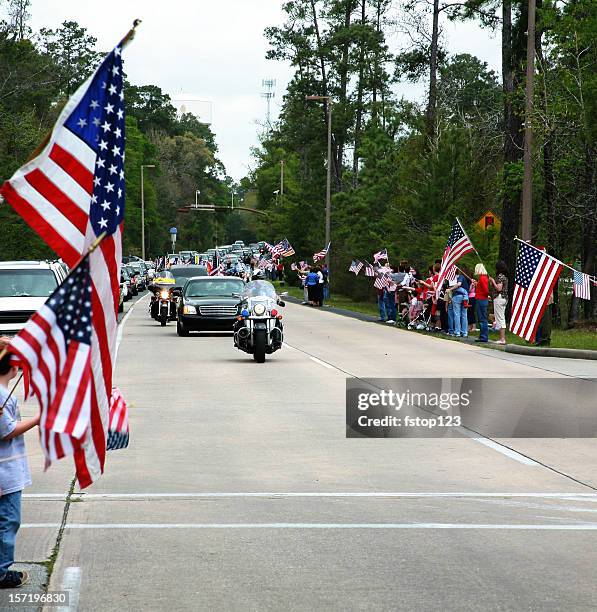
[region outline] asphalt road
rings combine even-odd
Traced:
[[[596,609],[597,605],[597,449],[594,439],[396,439],[345,439],[345,377],[457,377],[534,378],[597,377],[597,362],[523,357],[422,336],[295,305],[285,308],[286,346],[262,365],[234,349],[230,335],[214,334],[177,338],[173,323],[164,329],[148,317],[145,297],[125,319],[115,378],[131,411],[131,447],[110,453],[104,477],[85,492],[68,495],[73,472],[66,460],[43,474],[40,450],[33,434],[27,440],[35,481],[24,500],[24,525],[17,544],[20,561],[40,563],[55,555],[49,590],[70,589],[71,609],[90,610],[362,610]],[[31,403],[22,412],[34,412]]]

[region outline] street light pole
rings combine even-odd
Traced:
[[[146,258],[145,255],[145,216],[144,193],[144,168],[155,168],[155,165],[151,164],[141,165],[141,230],[142,252],[142,258],[144,262]]]
[[[326,189],[325,231],[325,244],[328,245],[331,241],[331,180],[332,158],[332,100],[330,96],[317,96],[306,96],[306,100],[320,100],[325,102],[327,109],[327,166]],[[325,261],[329,268],[329,248],[326,254]]]

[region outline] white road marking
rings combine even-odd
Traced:
[[[515,451],[492,440],[485,438],[478,434],[469,431],[464,428],[455,428],[462,435],[487,447],[498,452],[507,457],[527,466],[536,467],[547,467]],[[310,360],[331,370],[337,370],[340,374],[354,378],[358,377],[332,364],[325,362],[310,354],[302,350],[284,343],[285,346],[293,350],[299,351],[308,356]],[[455,384],[459,387],[463,379],[458,379],[442,378],[442,392],[447,386],[451,388]],[[359,379],[361,383],[374,389],[378,388],[366,382],[366,379]]]
[[[92,530],[107,529],[228,529],[232,530],[241,529],[299,529],[306,530],[315,529],[326,530],[363,529],[424,530],[450,530],[454,529],[483,530],[543,530],[566,531],[597,531],[597,523],[553,524],[487,524],[465,523],[227,523],[115,523],[97,523],[93,524],[67,523],[64,529],[88,529]],[[21,529],[40,527],[56,526],[60,524],[39,523],[41,524],[22,524]]]
[[[80,493],[74,492],[72,496],[85,500],[114,499],[138,499],[142,498],[161,499],[188,498],[311,498],[403,498],[407,499],[430,498],[529,498],[597,501],[597,493],[534,492],[197,492],[133,493]],[[23,494],[23,498],[42,499],[48,498],[64,499],[65,495],[61,493],[41,494]]]
[[[130,307],[120,323],[119,323],[118,327],[116,344],[114,362],[116,362],[117,357],[120,344],[122,340],[123,333],[124,327],[128,319],[132,313],[136,306],[138,304],[147,297],[150,295],[148,293],[139,299]]]
[[[78,608],[81,580],[81,567],[67,567],[64,572],[61,588],[69,593],[69,602],[68,606],[58,607],[59,612],[76,612]]]
[[[309,356],[310,360],[328,369],[337,371],[337,368],[313,356]]]
[[[494,441],[463,428],[458,428],[458,432],[471,439],[506,456],[524,465],[535,467],[546,467],[532,459]]]

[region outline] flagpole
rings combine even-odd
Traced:
[[[120,47],[125,48],[134,38],[136,31],[137,26],[143,22],[139,19],[134,19],[133,26],[120,42]]]
[[[53,129],[48,131],[42,141],[34,150],[27,159],[27,162],[31,161],[37,157],[42,152],[49,142],[53,132]],[[133,40],[137,26],[141,23],[141,19],[135,19],[133,23],[133,27],[129,31],[119,43],[122,49],[126,46]],[[4,202],[4,198],[0,197],[0,204]]]
[[[477,250],[474,246],[474,245],[470,239],[458,217],[456,217],[456,219],[464,234],[471,245],[481,263],[484,263]]]
[[[0,408],[0,418],[2,415],[5,407],[12,395],[18,385],[23,377],[23,373],[22,370],[17,380]],[[4,349],[4,350],[1,357],[0,355],[0,360],[4,355],[7,349]]]

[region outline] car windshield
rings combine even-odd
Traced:
[[[183,266],[181,267],[171,267],[170,271],[176,280],[182,279],[182,283],[184,283],[186,279],[193,277],[206,275],[206,271],[205,267],[201,266]]]
[[[185,292],[185,296],[189,298],[217,296],[225,296],[230,297],[235,293],[240,294],[243,290],[244,283],[239,279],[219,278],[200,280],[190,280],[187,285]]]
[[[0,297],[47,297],[57,288],[57,280],[51,269],[6,269],[0,271]]]
[[[271,283],[267,281],[261,280],[253,281],[246,284],[243,293],[243,297],[268,297],[275,300],[276,298],[276,293],[275,289]]]

